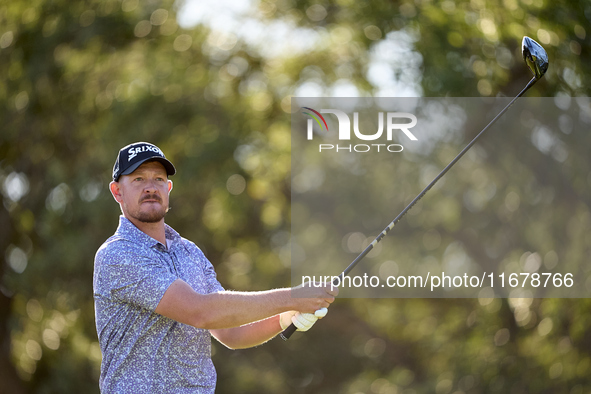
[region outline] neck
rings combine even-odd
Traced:
[[[166,241],[165,232],[165,223],[163,219],[158,222],[153,223],[149,223],[143,222],[131,217],[124,215],[127,219],[131,221],[137,228],[146,234],[159,242],[165,246],[167,245]]]

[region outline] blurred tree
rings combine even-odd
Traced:
[[[591,83],[588,30],[591,7],[580,1],[554,5],[540,0],[514,1],[355,2],[259,1],[250,17],[264,26],[258,45],[250,41],[244,31],[216,31],[203,26],[181,28],[173,1],[103,0],[99,1],[17,0],[0,6],[0,116],[3,126],[0,143],[0,393],[98,392],[99,349],[94,324],[92,293],[92,258],[99,245],[115,230],[118,211],[106,188],[118,148],[143,139],[158,144],[178,167],[168,223],[205,249],[226,288],[254,290],[289,284],[288,262],[290,190],[289,96],[307,94],[370,94],[442,96],[513,96],[529,77],[519,58],[521,35],[530,35],[544,45],[550,56],[550,70],[533,94],[545,96],[588,96]],[[477,300],[339,300],[327,319],[307,335],[298,335],[286,343],[275,341],[256,349],[232,352],[216,344],[214,357],[219,373],[218,391],[251,393],[302,392],[328,393],[463,392],[583,392],[591,389],[588,372],[591,365],[588,300],[481,299]],[[422,213],[409,221],[410,237],[389,240],[401,250],[409,244],[408,259],[420,260],[430,253],[441,258],[449,244],[460,245],[472,259],[483,258],[482,244],[501,245],[502,256],[518,261],[538,252],[538,259],[585,261],[590,247],[588,136],[576,131],[589,126],[582,119],[570,133],[552,134],[568,149],[568,157],[557,165],[556,153],[535,150],[529,135],[512,135],[502,155],[484,155],[477,165],[499,188],[492,218],[472,215],[463,192],[447,196],[459,209],[463,228],[450,231],[446,218],[430,224]],[[456,176],[457,191],[483,188],[480,175]],[[512,210],[524,184],[531,196],[544,195],[546,212],[522,196],[519,211]],[[431,252],[421,248],[424,232],[434,230],[441,234],[441,245]],[[279,46],[272,35],[280,26],[306,45],[299,49],[292,39]],[[444,154],[425,158],[425,164],[440,168],[448,157]],[[483,142],[485,152],[498,150],[498,136]],[[487,233],[486,220],[505,224],[504,230]],[[409,175],[408,190],[418,190],[418,176]],[[426,199],[423,213],[442,209]],[[575,104],[588,109],[588,100]]]

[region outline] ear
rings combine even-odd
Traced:
[[[119,182],[112,181],[109,185],[110,190],[113,197],[118,203],[122,203],[122,199],[120,186]]]
[[[173,182],[170,180],[168,180],[168,192],[170,193],[173,188]]]

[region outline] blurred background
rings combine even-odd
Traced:
[[[409,218],[414,237],[406,240],[408,259],[449,255],[458,250],[474,259],[491,258],[586,264],[591,247],[590,134],[591,43],[590,39],[591,3],[579,1],[517,0],[314,1],[286,0],[198,1],[116,0],[11,0],[0,5],[0,294],[0,393],[97,393],[101,355],[95,330],[92,291],[93,258],[97,249],[117,228],[119,209],[107,189],[117,151],[126,144],[143,140],[157,144],[178,169],[167,222],[202,248],[216,268],[221,283],[228,289],[255,290],[289,286],[291,96],[368,96],[476,97],[515,96],[532,76],[521,60],[520,45],[523,34],[538,40],[549,53],[550,71],[527,95],[557,98],[562,105],[578,106],[579,118],[559,129],[546,128],[543,136],[528,133],[493,137],[482,142],[482,152],[503,148],[504,156],[478,155],[478,169],[467,165],[456,193],[447,195],[445,207],[424,205],[435,221]],[[438,393],[585,393],[591,391],[591,302],[587,299],[338,299],[327,318],[306,335],[298,334],[285,343],[277,339],[255,349],[231,351],[214,342],[213,358],[218,370],[218,393]],[[450,155],[445,152],[424,158],[426,165],[442,169]],[[421,191],[420,177],[410,168],[404,183],[407,190]],[[507,233],[487,233],[487,221],[507,223]],[[481,199],[489,180],[497,186],[493,197]],[[489,217],[474,215],[474,206],[486,206]],[[485,254],[489,245],[502,255]]]

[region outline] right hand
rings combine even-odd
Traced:
[[[339,289],[330,283],[322,283],[317,282],[313,283],[308,283],[292,288],[292,299],[294,302],[294,309],[306,313],[314,313],[320,309],[329,307],[339,293]]]

